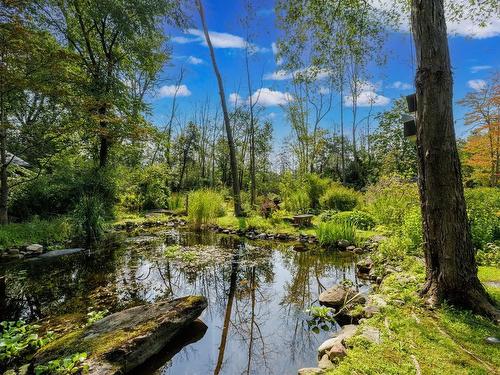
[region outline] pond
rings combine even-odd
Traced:
[[[325,289],[347,279],[363,290],[369,287],[355,277],[355,260],[352,254],[327,252],[312,245],[307,246],[308,251],[296,252],[291,244],[268,241],[254,242],[237,237],[210,233],[195,233],[173,230],[143,233],[130,237],[124,235],[112,245],[94,251],[45,259],[34,259],[2,265],[0,271],[6,281],[0,287],[0,306],[1,320],[25,319],[29,321],[68,314],[107,309],[112,312],[143,303],[191,294],[199,294],[208,298],[208,306],[200,318],[203,323],[195,322],[179,338],[177,343],[146,363],[139,374],[292,374],[302,367],[314,367],[317,362],[317,348],[332,332],[313,333],[308,329],[306,308],[317,303],[318,294]]]

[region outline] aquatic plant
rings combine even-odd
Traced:
[[[39,337],[38,333],[39,325],[26,324],[23,320],[18,321],[2,321],[0,324],[1,333],[0,340],[0,361],[7,362],[14,358],[20,357],[29,352],[35,350],[48,343],[54,339],[54,335],[52,332],[48,332],[44,337]]]
[[[81,197],[73,213],[73,218],[78,235],[85,237],[87,244],[95,242],[101,237],[104,231],[105,217],[105,212],[104,205],[99,197],[87,194],[86,194]]]
[[[91,311],[87,313],[87,321],[86,325],[88,326],[102,319],[109,314],[109,310],[105,309],[104,310],[96,311]]]
[[[320,330],[328,331],[334,328],[335,324],[335,309],[329,307],[323,306],[312,306],[305,312],[309,314],[309,319],[307,322],[309,329],[316,334],[320,332]]]
[[[354,226],[359,229],[366,230],[372,229],[375,225],[375,220],[371,214],[361,211],[347,211],[339,212],[330,216],[330,220],[339,223],[348,223]]]
[[[88,356],[86,352],[78,353],[63,358],[59,358],[50,361],[46,364],[35,366],[35,375],[54,374],[66,375],[75,374],[84,374],[88,373],[89,365],[84,363]]]
[[[352,224],[348,223],[339,223],[332,221],[324,222],[319,224],[316,230],[317,237],[320,245],[325,246],[336,246],[339,241],[343,240],[353,244],[356,242],[356,229]]]

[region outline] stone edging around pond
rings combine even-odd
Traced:
[[[202,228],[210,231],[223,234],[243,236],[251,240],[276,240],[288,242],[296,241],[305,244],[317,244],[318,242],[316,235],[307,235],[301,233],[297,235],[286,233],[273,233],[261,232],[255,229],[235,229],[225,228],[212,223]],[[140,223],[130,221],[123,224],[115,225],[113,229],[120,230],[125,230],[130,231],[137,228],[150,228],[164,226],[174,228],[187,226],[188,222],[186,220],[174,217],[166,221],[156,220],[158,221],[147,221]],[[379,242],[386,238],[383,236],[375,236],[371,239],[366,241],[363,247],[357,247],[346,241],[339,241],[336,248],[342,251],[349,251],[360,254],[370,251],[377,247]]]

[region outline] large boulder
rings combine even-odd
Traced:
[[[69,355],[79,352],[87,352],[89,356],[90,374],[97,375],[114,375],[128,373],[169,344],[175,335],[198,317],[207,306],[207,298],[200,296],[188,296],[172,300],[138,306],[112,314],[90,325],[64,335],[43,347],[35,354],[34,361],[35,365],[44,363],[55,358]]]
[[[320,304],[326,306],[334,308],[338,308],[343,306],[347,302],[353,298],[358,294],[354,288],[342,285],[337,285],[324,291],[320,294],[319,299]]]

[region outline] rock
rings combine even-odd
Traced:
[[[377,328],[370,326],[363,326],[361,336],[373,343],[378,344],[381,342],[381,336],[380,332]]]
[[[26,247],[26,251],[33,254],[42,254],[43,252],[43,246],[39,244],[33,244]]]
[[[324,291],[320,294],[319,299],[320,304],[326,306],[334,308],[338,308],[344,305],[344,303],[351,299],[357,294],[354,288],[348,287],[341,285],[337,285]]]
[[[293,250],[297,251],[298,252],[303,252],[307,251],[307,247],[302,243],[298,242],[292,245]]]
[[[339,342],[338,342],[334,344],[334,345],[328,352],[329,359],[333,362],[337,360],[337,361],[347,355],[346,348]]]
[[[328,354],[324,354],[318,364],[318,367],[321,369],[328,369],[334,367],[333,363],[330,360]]]
[[[54,250],[44,253],[39,257],[42,258],[48,258],[61,256],[74,254],[77,253],[84,251],[84,249],[82,248],[69,248],[71,249]]]
[[[356,248],[355,246],[351,245],[349,246],[347,246],[346,249],[347,251],[351,251],[353,252]]]
[[[500,339],[496,337],[490,336],[491,337],[487,337],[485,340],[486,343],[492,345],[499,345],[500,343]]]
[[[58,357],[62,357],[77,352],[89,352],[88,363],[90,367],[89,374],[94,375],[116,375],[130,372],[171,343],[172,338],[180,331],[196,319],[207,306],[207,298],[200,296],[188,296],[168,301],[164,301],[151,304],[138,306],[112,314],[96,322],[88,327],[81,328],[59,337],[36,352],[33,361],[35,366]]]
[[[267,235],[266,233],[262,233],[258,235],[257,238],[257,239],[261,240],[265,240],[267,239]]]
[[[362,254],[364,252],[363,248],[357,247],[354,249],[354,253],[357,254]]]
[[[298,370],[298,375],[309,375],[324,374],[324,370],[320,369],[322,368],[302,368]]]
[[[374,305],[368,305],[370,306],[365,306],[363,309],[363,316],[366,318],[370,318],[379,313],[380,313],[380,309],[378,306]]]
[[[322,358],[323,355],[331,350],[335,345],[339,344],[344,345],[344,341],[354,336],[357,330],[357,325],[350,324],[344,326],[337,332],[336,332],[334,337],[327,340],[321,344],[318,348],[318,358]]]
[[[365,258],[356,263],[356,268],[358,272],[358,273],[365,274],[369,274],[371,270],[373,267],[373,262],[370,257]]]
[[[387,237],[382,235],[376,235],[371,238],[371,241],[375,243],[379,243],[387,239]]]
[[[350,244],[350,242],[346,240],[345,240],[342,239],[337,241],[337,246],[342,249],[346,249]]]

